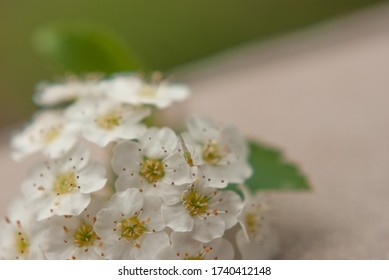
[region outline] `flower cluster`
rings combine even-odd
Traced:
[[[35,100],[42,108],[27,125],[13,136],[11,144],[13,156],[17,161],[33,153],[42,153],[46,158],[45,162],[36,164],[22,184],[23,197],[11,203],[8,215],[0,224],[0,259],[232,259],[237,256],[237,249],[243,258],[270,258],[277,249],[277,241],[265,216],[265,204],[260,197],[251,195],[243,185],[253,172],[248,161],[249,152],[246,140],[233,126],[221,124],[204,117],[192,116],[187,122],[186,130],[179,133],[168,127],[158,127],[151,125],[154,113],[188,97],[190,92],[186,86],[170,83],[155,76],[148,80],[133,74],[122,74],[104,79],[98,76],[72,77],[60,83],[39,85]],[[90,144],[106,149],[109,158],[108,162],[91,160]],[[244,195],[244,199],[236,192],[228,189],[231,184],[239,185]],[[226,232],[233,232],[233,228],[237,229],[235,238],[228,238]]]

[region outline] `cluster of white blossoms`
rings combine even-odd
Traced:
[[[246,139],[232,126],[220,124],[205,117],[195,116],[188,118],[186,131],[175,132],[172,128],[151,126],[154,111],[163,109],[189,97],[189,89],[185,85],[173,84],[155,77],[148,80],[134,74],[122,74],[103,79],[97,76],[70,78],[60,83],[39,85],[35,101],[42,108],[27,125],[13,136],[11,143],[13,157],[18,160],[34,153],[43,153],[45,162],[36,164],[22,184],[23,196],[11,203],[8,214],[0,223],[0,259],[199,259],[271,258],[277,250],[277,240],[266,217],[266,205],[262,197],[250,194],[244,184],[253,172],[248,160],[249,152]],[[97,162],[91,159],[90,147],[92,143],[106,150],[109,157]],[[228,188],[231,184],[238,185],[244,197]]]

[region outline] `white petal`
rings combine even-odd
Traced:
[[[171,100],[181,101],[185,99],[190,96],[190,91],[188,87],[184,85],[180,84],[174,84],[170,85],[162,83],[158,89],[159,94],[167,97]]]
[[[199,168],[199,173],[202,177],[203,175],[207,181],[207,183],[210,187],[219,188],[225,188],[229,182],[229,171],[230,170],[226,169],[226,166],[210,165],[201,165]]]
[[[57,200],[53,203],[53,208],[55,216],[56,215],[62,216],[63,215],[79,215],[89,204],[91,199],[89,194],[85,194],[80,192],[76,190],[73,190],[73,191],[67,194],[57,196]],[[57,202],[60,204],[56,205],[56,203]]]
[[[105,185],[107,181],[105,169],[103,165],[99,163],[95,162],[90,162],[87,166],[77,173],[78,178],[77,181],[80,187],[80,192],[85,193],[89,193],[97,191],[103,188]]]
[[[167,245],[170,243],[168,235],[164,232],[155,232],[157,233],[152,233],[146,234],[143,240],[142,241],[140,249],[136,248],[133,249],[135,258],[139,260],[149,260],[154,258],[158,249]]]
[[[163,162],[165,166],[165,175],[163,179],[163,181],[169,184],[180,185],[187,183],[190,183],[192,180],[191,173],[191,169],[190,167],[183,157],[178,153],[174,153],[169,156],[163,160]]]
[[[130,172],[139,173],[139,164],[143,162],[143,158],[142,153],[138,150],[141,148],[139,143],[132,141],[120,141],[115,147],[113,153],[112,162],[112,166],[116,174],[121,174],[124,172],[132,173]]]
[[[125,173],[126,174],[120,174],[115,183],[116,190],[119,191],[123,191],[129,188],[133,188],[142,189],[142,191],[145,191],[145,193],[149,191],[154,191],[154,187],[150,184],[145,183],[145,182],[144,178],[137,173],[133,174],[133,175]]]
[[[132,243],[124,239],[119,240],[116,236],[111,235],[106,239],[105,240],[104,245],[106,249],[105,250],[105,254],[108,259],[117,260],[130,260],[134,259],[132,251],[133,247]]]
[[[155,195],[150,195],[150,194],[144,196],[144,200],[143,211],[140,217],[140,219],[150,219],[150,221],[147,225],[148,230],[152,230],[159,231],[165,228],[165,224],[162,218],[161,207],[161,198]]]
[[[194,225],[192,233],[193,238],[202,242],[209,242],[214,239],[223,236],[225,229],[225,224],[224,220],[217,216],[209,216],[205,219],[201,218],[195,218],[194,221]]]
[[[177,137],[173,130],[167,127],[164,127],[160,129],[154,128],[150,128],[146,133],[142,139],[141,142],[142,147],[145,151],[145,155],[149,158],[154,159],[161,159],[174,152],[177,147],[178,142]]]
[[[279,239],[277,235],[274,231],[266,229],[261,239],[253,240],[248,242],[242,230],[238,231],[236,238],[236,243],[243,259],[263,260],[275,258],[279,252],[280,248]]]
[[[155,256],[154,255],[154,259],[163,260],[180,260],[179,256],[177,256],[176,252],[173,248],[172,246],[168,245],[169,246],[165,246],[158,250]]]
[[[55,165],[59,167],[61,172],[69,172],[69,170],[80,170],[89,162],[90,156],[90,152],[88,148],[83,144],[79,144],[81,145],[76,145],[73,149],[69,151],[69,153],[62,158],[52,162],[51,164]]]
[[[63,156],[74,146],[77,141],[78,132],[75,132],[71,134],[66,134],[64,133],[54,141],[47,145],[43,150],[44,155],[45,155],[50,158],[58,158]]]
[[[114,207],[123,214],[128,215],[134,215],[135,212],[139,212],[139,210],[143,207],[144,203],[144,198],[142,194],[138,189],[132,188],[119,193],[114,194],[109,205],[110,207]]]
[[[217,239],[212,242],[215,245],[211,246],[214,248],[213,249],[208,255],[207,253],[207,259],[213,259],[217,258],[219,260],[232,260],[234,257],[234,249],[230,242],[223,238],[221,239]]]
[[[194,116],[189,119],[187,123],[188,129],[192,137],[197,141],[203,143],[207,142],[210,140],[218,140],[220,137],[220,127],[215,123],[206,117]]]
[[[190,231],[191,231],[193,227],[193,219],[182,205],[171,206],[163,205],[162,206],[162,215],[166,225],[175,231],[183,232]]]
[[[223,201],[217,204],[217,208],[221,211],[226,211],[226,213],[222,214],[220,214],[220,216],[225,222],[226,229],[228,229],[234,226],[238,221],[238,217],[243,207],[243,203],[239,195],[232,191],[223,191],[221,196],[222,200]]]
[[[118,226],[114,222],[119,220],[121,216],[120,217],[120,212],[116,209],[112,207],[110,208],[105,208],[98,212],[97,214],[96,221],[94,225],[94,229],[97,235],[98,235],[103,238],[104,242],[111,236],[118,237],[118,234],[113,231]]]
[[[130,76],[118,76],[114,78],[110,81],[110,89],[109,91],[111,96],[117,100],[125,103],[137,105],[141,104],[141,102],[137,96],[137,93],[143,83],[141,79],[134,75]]]
[[[158,193],[161,197],[166,205],[173,205],[178,203],[181,202],[181,197],[182,193],[186,190],[188,185],[180,185],[182,186],[174,185],[174,186],[167,184],[160,184],[158,188]]]

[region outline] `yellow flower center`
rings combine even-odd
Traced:
[[[140,170],[140,175],[144,177],[148,182],[153,183],[164,177],[164,168],[163,164],[160,160],[152,159],[147,159],[147,157],[144,161]]]
[[[118,224],[118,226],[121,230],[121,236],[127,239],[134,241],[138,239],[140,237],[147,231],[148,231],[147,227],[145,225],[145,221],[143,221],[139,220],[138,216],[132,216],[128,218],[123,220],[122,221],[122,222]]]
[[[17,233],[16,244],[16,249],[18,254],[21,255],[28,255],[29,251],[29,241],[27,235],[23,232],[19,232]]]
[[[248,235],[251,237],[255,236],[257,233],[260,227],[260,224],[257,213],[249,212],[247,214],[246,212],[245,218],[247,229]]]
[[[54,183],[54,191],[58,194],[65,194],[70,192],[75,188],[77,187],[77,183],[75,175],[73,172],[68,173],[62,174],[57,175],[56,179]]]
[[[208,203],[211,198],[211,197],[205,195],[197,191],[193,188],[191,188],[185,192],[184,193],[182,199],[182,201],[185,207],[191,216],[200,216],[206,213],[208,209]]]
[[[93,245],[94,241],[96,237],[96,233],[94,232],[93,227],[88,224],[84,223],[86,224],[83,224],[75,231],[73,236],[74,238],[74,244],[78,247],[84,247]]]
[[[121,116],[120,112],[116,111],[113,111],[109,112],[99,116],[96,120],[96,124],[101,128],[108,130],[111,130],[115,128],[120,125],[122,117]]]
[[[139,96],[148,98],[152,98],[156,96],[156,90],[154,86],[149,85],[145,85],[139,90],[138,94]]]
[[[50,127],[49,129],[42,131],[42,133],[41,137],[43,143],[48,144],[52,142],[54,140],[60,135],[61,129],[58,127]]]
[[[206,144],[204,148],[203,149],[202,156],[203,160],[209,164],[214,165],[216,164],[222,159],[223,155],[222,150],[221,152],[220,146],[214,141],[209,142],[211,143]]]

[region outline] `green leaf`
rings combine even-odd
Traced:
[[[126,46],[122,40],[108,29],[98,26],[82,23],[74,24],[57,24],[43,27],[37,30],[33,35],[33,43],[37,51],[53,60],[61,66],[64,70],[76,73],[89,72],[99,72],[110,73],[122,71],[126,71],[145,70],[146,68],[140,61],[138,57]]]
[[[286,161],[280,151],[263,145],[258,143],[250,142],[250,148],[251,152],[250,157],[250,162],[253,168],[253,175],[247,180],[246,184],[252,192],[259,190],[306,190],[311,188],[306,178],[299,169],[297,165]]]

